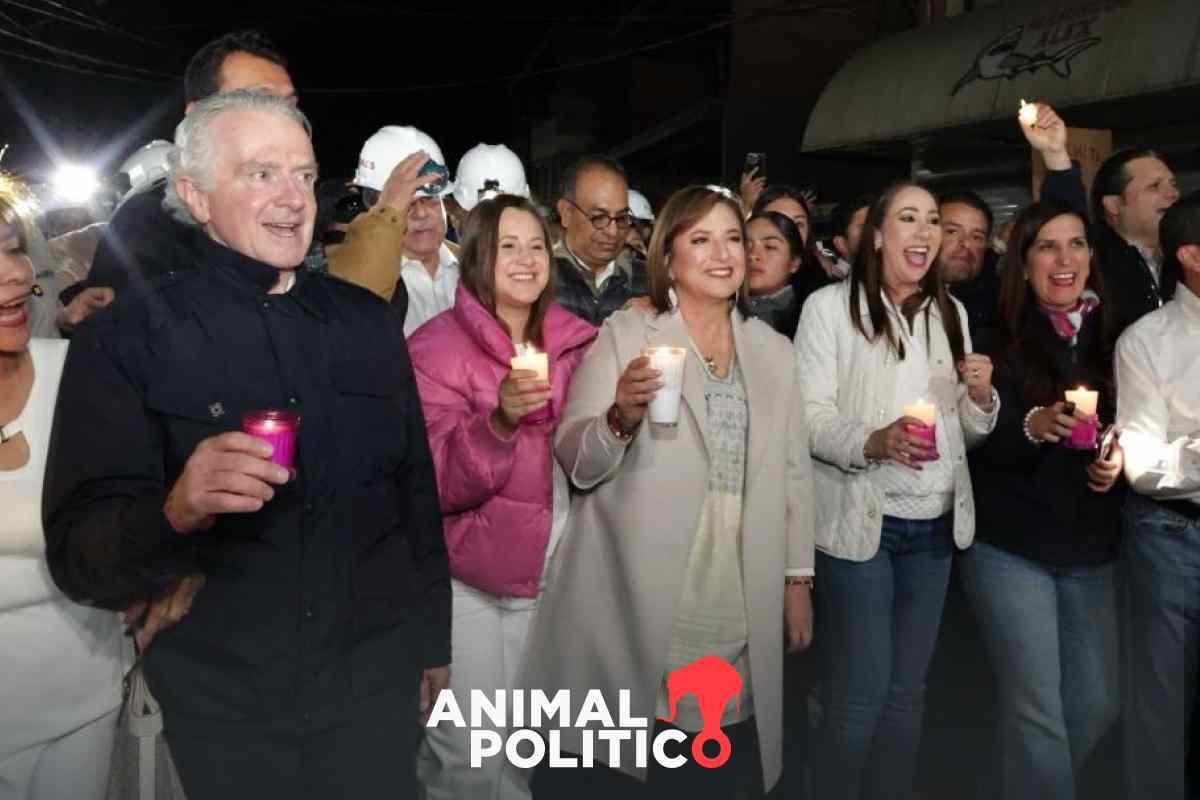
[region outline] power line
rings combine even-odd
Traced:
[[[111,67],[177,81],[179,76],[96,57],[52,45],[37,39],[25,36],[0,28],[0,36],[5,36],[35,46],[64,57],[77,59],[99,65]]]
[[[106,72],[54,61],[25,53],[0,48],[0,55],[21,59],[77,73],[91,75],[129,82],[140,83],[145,85],[164,86],[170,85],[163,82],[155,81],[135,76],[129,76]]]
[[[133,33],[100,20],[94,21],[84,18],[67,16],[16,0],[0,0],[0,2],[57,20],[89,29],[103,31],[160,47],[165,47],[162,43]]]

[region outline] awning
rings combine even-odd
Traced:
[[[1200,3],[1195,0],[1052,0],[1032,3],[1000,3],[993,7],[881,40],[852,57],[830,81],[813,110],[802,145],[805,152],[825,151],[910,138],[918,134],[1014,116],[1020,98],[1045,100],[1060,109],[1200,85]]]

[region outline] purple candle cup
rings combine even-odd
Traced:
[[[907,425],[907,432],[917,438],[922,439],[929,448],[928,454],[922,457],[917,457],[913,460],[920,461],[934,461],[939,459],[940,455],[936,446],[936,423],[928,425]]]
[[[1095,449],[1097,440],[1099,421],[1098,416],[1093,416],[1086,420],[1077,420],[1066,442],[1066,446],[1073,449],[1090,450]]]
[[[297,433],[301,418],[295,411],[268,409],[247,412],[243,415],[242,426],[244,432],[270,443],[273,449],[270,461],[294,472],[296,440]]]

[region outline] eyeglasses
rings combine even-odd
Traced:
[[[634,218],[631,212],[627,210],[615,216],[611,216],[604,212],[598,212],[590,215],[582,208],[568,198],[563,199],[585,216],[596,230],[605,230],[611,223],[615,222],[619,230],[628,230],[634,224]]]

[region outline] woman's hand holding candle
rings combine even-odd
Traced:
[[[648,404],[653,400],[657,390],[663,387],[662,372],[651,367],[649,357],[643,354],[629,362],[617,385],[615,403],[622,427],[628,431],[632,431],[640,424],[646,413]]]
[[[168,493],[164,506],[164,513],[168,521],[177,532],[184,534],[211,527],[218,513],[251,513],[259,510],[275,495],[273,486],[286,484],[290,478],[290,471],[270,461],[272,447],[261,439],[241,432],[228,432],[201,441],[186,462],[183,470]]]
[[[975,404],[986,411],[990,411],[993,403],[992,390],[992,377],[993,367],[991,359],[987,355],[976,353],[968,353],[957,367],[967,387],[969,395]]]
[[[1031,415],[1029,422],[1029,433],[1041,441],[1052,443],[1058,443],[1071,435],[1071,430],[1080,422],[1086,419],[1081,410],[1076,408],[1073,415],[1064,414],[1066,402],[1059,401],[1051,406],[1043,408]]]
[[[494,430],[505,438],[511,437],[515,432],[522,418],[544,407],[551,397],[552,392],[549,382],[540,378],[538,371],[527,369],[512,369],[505,377],[500,385],[498,393],[498,405],[492,415],[492,423]]]
[[[920,461],[929,460],[932,450],[927,441],[909,431],[926,425],[923,420],[913,416],[902,416],[887,427],[875,431],[869,436],[864,448],[864,456],[870,461],[881,461],[892,460],[916,470],[921,470]]]
[[[1097,493],[1104,493],[1110,490],[1115,484],[1123,470],[1124,460],[1123,450],[1119,442],[1115,442],[1107,460],[1096,459],[1087,467],[1088,488]]]

